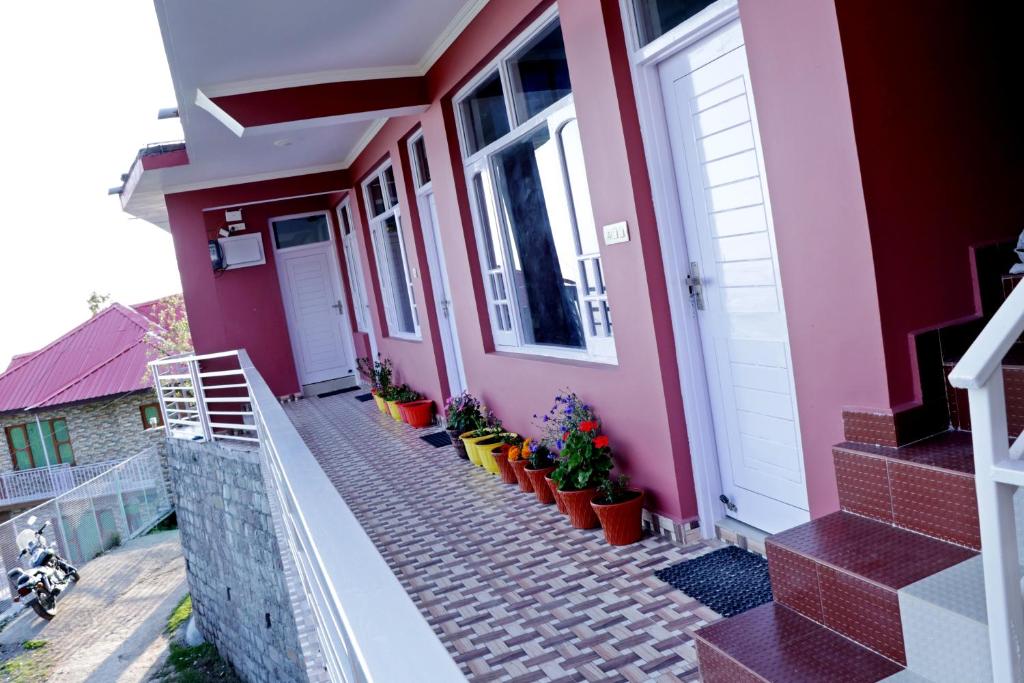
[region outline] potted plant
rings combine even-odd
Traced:
[[[518,480],[512,466],[510,459],[510,454],[513,449],[520,450],[523,448],[524,442],[523,438],[515,434],[506,433],[501,436],[501,443],[497,446],[491,449],[490,455],[498,470],[499,475],[504,483],[511,484],[516,484]]]
[[[591,504],[602,526],[606,540],[611,545],[627,545],[639,541],[642,536],[642,514],[644,499],[643,491],[629,487],[629,478],[621,474],[617,480],[608,478],[599,485],[597,497],[592,500]]]
[[[392,385],[393,368],[389,359],[378,360],[373,362],[367,357],[357,358],[357,365],[361,374],[369,380],[371,387],[371,393],[380,412],[387,414],[389,410],[383,395]]]
[[[562,502],[573,526],[577,528],[594,528],[598,526],[598,519],[590,503],[597,494],[599,485],[608,478],[613,464],[607,437],[600,434],[601,428],[600,422],[591,407],[583,402],[573,393],[558,395],[545,423],[562,432],[555,439],[555,447],[559,450],[558,464],[549,476],[557,485],[557,496]]]
[[[402,419],[398,404],[402,397],[413,390],[404,384],[399,386],[391,385],[383,389],[381,394],[385,401],[387,406],[388,412],[395,421],[401,422]]]
[[[478,400],[466,391],[457,396],[449,397],[445,403],[445,414],[446,430],[457,453],[463,459],[469,459],[468,451],[465,444],[460,437],[474,429],[480,417],[480,405]]]
[[[424,398],[420,393],[405,387],[398,397],[397,404],[402,420],[414,428],[423,428],[429,426],[433,420],[433,401]]]
[[[500,421],[486,406],[481,405],[476,419],[474,429],[467,433],[461,435],[460,438],[465,445],[469,459],[474,464],[480,467],[484,467],[484,462],[481,458],[481,453],[477,446],[482,443],[486,445],[498,443],[496,437],[503,432]]]
[[[554,471],[557,464],[554,455],[546,445],[542,443],[529,442],[528,446],[524,446],[528,453],[524,471],[531,483],[532,488],[539,502],[546,505],[556,502],[554,492],[545,479]]]
[[[525,468],[527,463],[528,453],[525,449],[525,443],[524,446],[510,448],[507,457],[510,467],[515,478],[519,485],[520,491],[526,493],[534,492],[533,486],[526,472]]]

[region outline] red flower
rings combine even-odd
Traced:
[[[598,425],[595,421],[585,421],[581,422],[579,426],[580,430],[586,433],[596,430]]]
[[[569,432],[567,431],[563,434],[562,441],[567,441],[569,437]]]
[[[609,440],[607,436],[602,435],[597,437],[593,440],[593,445],[598,448],[603,448],[608,446]]]

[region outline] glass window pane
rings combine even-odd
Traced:
[[[680,24],[687,19],[693,16],[714,2],[716,0],[633,0],[636,14],[639,34],[642,44],[647,44]]]
[[[474,153],[508,133],[510,129],[503,90],[499,75],[496,71],[471,93],[460,105],[464,127],[470,154]]]
[[[595,254],[599,252],[599,244],[583,156],[577,119],[573,119],[564,125],[560,132],[564,154],[578,236],[580,254]]]
[[[157,427],[159,424],[159,419],[160,415],[158,406],[154,405],[147,405],[143,407],[143,419],[145,427],[148,428]]]
[[[559,23],[555,22],[510,60],[509,68],[512,79],[513,98],[518,121],[523,122],[571,93],[571,87],[564,45]]]
[[[413,161],[416,175],[417,187],[421,187],[426,184],[431,180],[429,167],[426,154],[424,138],[421,136],[414,141],[412,145]]]
[[[388,207],[394,207],[398,203],[395,180],[392,167],[388,166],[383,172],[387,193],[388,203]]]
[[[474,197],[476,204],[484,242],[484,251],[487,269],[493,269],[499,266],[498,254],[495,246],[497,238],[490,223],[485,199],[483,182],[481,174],[477,173],[473,178]]]
[[[348,205],[342,207],[340,211],[343,234],[347,235],[351,233],[351,218],[350,220]]]
[[[278,249],[284,249],[327,241],[330,240],[328,222],[325,214],[273,221],[273,227],[276,245]]]
[[[373,179],[367,186],[369,209],[371,216],[376,216],[384,213],[387,209],[384,199],[383,191],[379,176]]]
[[[409,297],[409,283],[405,269],[399,224],[396,216],[392,215],[385,219],[381,229],[385,253],[387,271],[392,287],[391,297],[394,303],[395,323],[401,332],[410,333],[415,332],[415,325],[411,303]]]
[[[571,223],[561,163],[556,143],[545,126],[528,134],[495,155],[498,191],[511,234],[513,283],[517,296],[524,337],[530,343],[584,348],[585,340],[577,291],[579,272],[574,232]]]

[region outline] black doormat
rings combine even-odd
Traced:
[[[437,448],[445,446],[452,445],[452,442],[447,432],[441,431],[419,438],[427,443]]]
[[[769,576],[767,560],[759,555],[734,546],[728,546],[699,557],[656,571],[655,576],[699,601],[725,617],[731,617],[773,600]]]
[[[356,386],[352,386],[347,388],[331,391],[320,394],[317,395],[317,398],[323,398],[337,395],[354,391],[358,390],[360,387]]]
[[[365,402],[373,400],[373,395],[370,393],[366,393],[364,394],[358,395],[353,398],[361,402]]]

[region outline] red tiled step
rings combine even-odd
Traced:
[[[902,667],[886,659],[783,606],[773,602],[703,628],[695,633],[702,680],[706,683],[822,683],[874,683],[900,671]]]
[[[980,549],[980,537],[974,479],[973,453],[970,433],[952,431],[900,448],[895,448],[847,442],[835,445],[833,453],[841,509],[974,549]]]
[[[892,660],[906,665],[897,590],[974,556],[971,550],[846,512],[837,512],[790,529],[767,539],[766,548],[774,596],[778,602]]]

